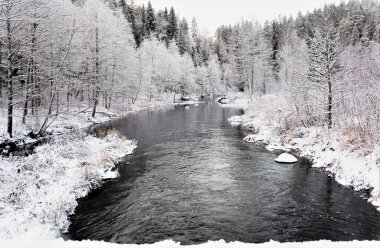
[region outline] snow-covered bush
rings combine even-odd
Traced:
[[[47,237],[57,237],[63,231],[67,230],[69,224],[68,215],[73,213],[77,204],[77,199],[88,194],[90,190],[101,185],[103,179],[116,177],[118,172],[113,170],[115,164],[125,156],[132,153],[136,146],[133,141],[127,140],[115,131],[109,132],[101,138],[88,135],[80,131],[72,131],[71,133],[54,137],[50,142],[37,148],[35,153],[27,157],[20,157],[0,158],[0,238],[4,239],[24,236]]]
[[[251,143],[258,142],[264,143],[268,149],[297,150],[300,156],[310,158],[313,162],[313,166],[321,168],[330,172],[338,182],[344,185],[349,186],[357,190],[366,190],[370,191],[370,196],[369,201],[376,206],[380,207],[380,146],[377,144],[368,145],[362,142],[354,142],[355,130],[348,130],[345,128],[334,130],[330,130],[326,127],[305,127],[300,123],[292,104],[286,98],[268,95],[253,101],[246,96],[240,96],[239,103],[246,102],[240,106],[244,108],[245,115],[233,117],[229,119],[232,125],[237,125],[253,130],[253,133],[247,136],[244,140]],[[236,102],[232,101],[230,105],[234,106]]]

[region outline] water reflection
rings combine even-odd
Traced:
[[[129,137],[139,141],[139,146],[134,155],[127,158],[119,167],[121,177],[108,183],[102,188],[81,201],[73,218],[69,236],[73,239],[85,239],[104,240],[122,243],[151,243],[167,239],[171,239],[188,244],[223,239],[227,241],[260,242],[272,240],[285,241],[295,241],[329,239],[333,240],[380,239],[380,214],[369,204],[351,191],[338,185],[325,174],[302,163],[291,165],[281,165],[274,162],[276,155],[267,151],[263,147],[246,143],[241,139],[247,134],[242,130],[231,127],[227,120],[230,116],[239,114],[239,110],[222,108],[212,102],[197,106],[191,106],[188,110],[183,106],[178,106],[172,109],[152,112],[143,112],[112,123],[113,126]]]

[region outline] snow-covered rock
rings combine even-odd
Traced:
[[[251,134],[247,136],[244,138],[244,142],[245,141],[249,143],[253,143],[257,141],[255,135]]]
[[[282,154],[278,156],[275,160],[276,162],[281,163],[296,163],[298,161],[297,158],[292,155],[288,153],[282,153]]]
[[[241,116],[234,116],[228,119],[232,126],[241,126],[243,122],[243,117]]]
[[[305,157],[309,159],[313,162],[312,166],[331,172],[337,182],[343,185],[352,187],[355,191],[367,190],[371,193],[368,201],[380,211],[380,145],[375,143],[373,147],[362,144],[359,145],[352,142],[350,137],[346,136],[342,136],[343,130],[327,130],[323,127],[307,127],[298,126],[292,114],[294,110],[291,103],[286,98],[277,96],[266,96],[254,99],[250,103],[247,96],[235,94],[227,97],[233,100],[229,106],[243,107],[245,115],[240,117],[240,119],[231,118],[230,121],[233,124],[237,123],[243,127],[253,130],[253,134],[248,136],[244,139],[248,142],[263,142],[268,150],[281,150],[285,151],[298,150],[300,157]],[[245,105],[239,105],[244,102],[245,100]]]

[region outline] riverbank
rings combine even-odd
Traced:
[[[140,102],[131,106],[118,106],[111,111],[100,108],[95,118],[90,118],[90,113],[82,112],[77,114],[69,113],[59,115],[49,128],[49,136],[45,143],[34,148],[34,152],[28,156],[0,156],[0,239],[15,239],[30,238],[34,239],[47,238],[57,238],[69,228],[68,216],[74,212],[78,199],[87,195],[91,190],[100,186],[105,180],[117,177],[119,173],[113,169],[122,158],[132,153],[136,147],[136,142],[129,140],[115,131],[100,133],[95,137],[84,132],[88,127],[144,110],[152,110],[167,107],[178,104],[192,104],[197,103],[191,101],[175,103],[167,101],[153,101],[149,102]],[[26,125],[20,129],[15,138],[9,139],[3,134],[0,139],[2,142],[9,141],[23,145],[32,144],[39,140],[27,136],[34,129],[33,125]],[[37,125],[38,121],[33,124]]]
[[[210,241],[204,244],[183,246],[176,242],[169,240],[151,244],[123,244],[109,243],[101,241],[65,241],[62,239],[58,239],[54,240],[34,241],[31,243],[27,241],[11,241],[7,240],[1,241],[5,248],[19,248],[23,247],[34,248],[77,248],[147,248],[177,248],[181,247],[194,248],[192,247],[201,248],[319,248],[323,247],[328,248],[379,248],[379,241],[357,241],[343,242],[321,241],[308,242],[290,243],[280,243],[275,241],[259,244],[251,244],[239,242],[230,242],[228,243],[222,240],[220,241]]]
[[[134,113],[145,110],[153,110],[183,104],[195,104],[200,102],[189,99],[189,101],[178,101],[174,102],[171,96],[168,100],[158,99],[154,99],[151,101],[143,100],[131,105],[126,103],[113,106],[110,110],[99,105],[94,119],[91,115],[91,109],[85,106],[72,107],[49,119],[47,131],[40,135],[36,135],[44,120],[46,113],[36,113],[36,117],[27,117],[25,124],[21,124],[22,114],[23,109],[21,107],[14,110],[14,134],[11,139],[6,132],[7,117],[6,108],[0,108],[0,129],[2,133],[0,131],[0,154],[5,155],[12,153],[17,155],[30,154],[34,148],[53,136],[61,135],[72,130],[87,129],[91,126],[127,116]]]
[[[300,157],[306,157],[312,161],[314,167],[321,168],[331,173],[330,175],[339,183],[345,186],[351,187],[355,190],[369,193],[368,201],[380,210],[380,144],[368,144],[364,142],[359,142],[353,138],[349,129],[335,130],[331,131],[326,128],[320,127],[305,128],[296,123],[295,112],[289,103],[285,98],[269,95],[256,99],[251,99],[247,96],[243,94],[231,94],[228,98],[228,103],[222,106],[229,107],[242,107],[246,113],[242,116],[236,116],[229,119],[232,125],[241,126],[253,132],[244,139],[248,142],[263,142],[269,150],[279,149],[296,152]],[[366,197],[367,193],[362,196]]]
[[[95,137],[78,130],[74,130],[63,135],[53,136],[49,142],[36,148],[35,154],[25,157],[0,157],[0,239],[41,238],[58,238],[62,232],[66,231],[69,225],[68,215],[73,213],[77,204],[77,199],[85,196],[93,189],[100,186],[104,180],[117,177],[117,172],[113,169],[120,159],[133,152],[136,147],[135,143],[123,137],[116,132],[110,132],[101,137]]]
[[[177,187],[172,187],[160,186],[160,184],[152,183],[148,180],[142,180],[152,187],[146,187],[140,184],[140,187],[132,187],[139,190],[135,194],[131,194],[131,198],[126,200],[133,203],[134,207],[131,209],[127,208],[128,205],[121,204],[119,208],[111,207],[104,208],[105,215],[102,215],[100,210],[96,209],[91,218],[81,218],[85,221],[93,222],[95,217],[99,219],[103,224],[99,226],[95,226],[92,233],[99,231],[110,230],[110,236],[115,234],[115,238],[121,233],[117,233],[112,227],[113,223],[128,223],[128,225],[133,226],[133,219],[127,218],[115,218],[115,212],[120,211],[124,214],[129,214],[134,217],[138,221],[142,220],[141,216],[150,216],[150,218],[145,220],[155,226],[162,222],[165,227],[167,222],[171,223],[170,228],[173,230],[177,230],[174,224],[166,213],[176,213],[181,211],[175,211],[174,207],[182,204],[187,201],[182,201],[183,198],[176,197],[173,193],[177,191],[183,192],[185,188],[192,194],[189,198],[199,202],[199,191],[195,191],[198,189],[205,189],[205,193],[208,195],[208,189],[212,188],[222,193],[220,200],[221,199],[227,199],[228,202],[235,202],[235,200],[231,200],[224,194],[227,192],[231,192],[236,195],[236,191],[229,189],[228,185],[232,186],[236,185],[226,173],[224,173],[230,169],[237,172],[237,168],[241,161],[242,156],[235,156],[225,151],[230,151],[232,147],[230,145],[234,143],[229,139],[219,139],[224,135],[231,137],[228,133],[217,131],[209,133],[212,129],[223,120],[223,127],[230,131],[235,140],[238,144],[242,144],[241,138],[244,138],[240,135],[236,136],[237,130],[230,127],[226,121],[226,116],[232,116],[240,113],[240,110],[236,109],[222,109],[217,106],[214,107],[219,111],[224,110],[217,116],[213,116],[201,109],[208,104],[204,104],[197,107],[190,107],[189,109],[181,108],[178,111],[171,111],[171,118],[163,118],[164,116],[160,114],[161,110],[154,113],[140,113],[144,116],[152,116],[157,115],[157,121],[151,121],[155,119],[147,119],[145,123],[150,123],[150,127],[157,127],[152,132],[146,129],[146,125],[144,128],[139,128],[141,133],[145,133],[147,138],[145,139],[140,139],[141,135],[134,136],[134,138],[141,141],[140,145],[142,149],[147,151],[155,156],[162,162],[168,165],[170,161],[181,161],[176,168],[184,168],[193,171],[193,176],[189,173],[183,173],[184,178],[188,179],[189,178],[198,179],[196,184],[188,184],[183,181],[187,181],[180,178],[177,170],[171,166],[157,166],[158,164],[153,162],[154,166],[159,168],[159,174],[152,174],[152,182],[168,182],[177,181],[179,183]],[[54,232],[42,232],[41,236],[37,233],[34,235],[21,235],[16,237],[11,240],[0,240],[0,243],[5,245],[5,247],[91,247],[134,247],[137,245],[121,245],[113,243],[109,243],[93,241],[84,241],[80,242],[76,241],[64,241],[60,238],[54,241],[54,237],[50,237],[49,235],[54,236]],[[210,242],[197,246],[193,245],[193,247],[276,247],[275,244],[279,247],[357,247],[376,247],[379,242],[351,242],[335,243],[327,241],[300,243],[286,243],[282,244],[275,242],[260,244],[246,244],[235,242],[226,244],[228,243],[222,241]],[[167,137],[179,130],[182,130],[174,136],[179,137],[180,142],[175,142],[175,146],[169,145],[166,141],[164,144],[168,149],[172,149],[176,147],[180,147],[179,151],[174,151],[174,154],[179,157],[174,157],[174,160],[165,160],[162,156],[164,153],[171,157],[171,153],[164,152],[160,154],[153,150],[148,149],[144,144],[144,140],[153,140],[156,134]],[[181,117],[200,116],[195,112],[191,112],[196,109],[200,111],[197,112],[202,113],[204,120],[209,121],[214,119],[210,124],[209,128],[203,129],[202,132],[207,136],[201,136],[202,140],[207,137],[211,138],[213,137],[217,139],[212,142],[209,142],[208,145],[203,142],[203,146],[199,146],[199,140],[193,140],[193,143],[187,142],[193,138],[189,138],[190,134],[197,134],[200,130],[199,126],[204,127],[204,123],[195,122],[188,118],[179,118]],[[234,240],[230,238],[226,238],[227,234],[236,235],[235,229],[237,229],[252,235],[256,234],[255,230],[248,231],[248,226],[243,224],[240,218],[233,217],[233,220],[236,220],[237,225],[235,226],[228,225],[226,236],[219,236],[228,240]],[[211,154],[210,155],[209,159],[200,156],[196,156],[199,160],[207,161],[211,167],[204,166],[202,163],[190,162],[186,159],[182,160],[181,159],[192,156],[192,154],[198,154],[194,150],[190,153],[185,153],[196,147],[205,150],[205,153]],[[260,188],[253,187],[249,184],[245,183],[240,183],[240,186],[247,185],[247,193],[252,192],[251,188],[256,188],[256,192],[263,191],[264,197],[257,197],[257,199],[262,200],[268,199],[271,201],[273,194],[268,194],[268,191],[264,191],[261,189],[267,188],[263,183],[264,187]],[[191,211],[191,215],[194,215],[202,223],[206,223],[205,215],[200,212],[199,205],[194,208],[195,204],[185,204]],[[143,247],[180,247],[180,244],[172,241],[166,241],[148,245],[143,245]],[[135,226],[135,229],[145,238],[150,235],[157,235],[158,232],[153,231],[149,228],[143,229]],[[205,209],[209,209],[213,211],[213,206],[219,209],[223,205],[218,202],[218,198],[216,196],[217,204],[210,202],[210,205],[205,205]],[[259,208],[257,213],[264,213],[264,218],[272,219],[273,215],[266,209]],[[206,233],[205,229],[201,227],[195,226],[197,220],[195,218],[191,225],[201,232]],[[241,167],[248,168],[253,168],[250,167],[252,159],[248,155],[247,165]],[[186,123],[199,123],[197,124],[193,124],[195,128],[191,129],[183,125]],[[152,190],[151,198],[145,198],[144,195],[148,190]],[[181,228],[184,223],[182,218],[174,218],[178,222]],[[140,118],[139,125],[135,125],[128,121],[128,126],[136,126],[141,127],[143,126]],[[97,195],[97,200],[103,201],[110,198]],[[125,200],[128,197],[119,197],[116,195],[117,202]],[[227,163],[222,163],[223,154],[228,157]],[[199,165],[201,166],[196,170],[186,165]],[[274,156],[269,158],[268,159],[268,163],[273,165]],[[254,213],[250,210],[248,216],[260,216]],[[163,221],[154,221],[158,216],[162,216]],[[237,212],[239,213],[251,207],[243,207]],[[278,186],[278,180],[269,180],[269,183],[276,182],[275,186]],[[134,168],[136,164],[130,163],[127,168]],[[154,140],[153,143],[158,144],[162,144],[161,140]],[[241,145],[234,148],[240,154]],[[254,180],[250,177],[248,181],[251,182],[257,181],[260,183],[262,182],[258,180]],[[284,205],[284,201],[275,201],[282,206]],[[258,226],[260,218],[255,221],[251,221],[251,223],[257,223]],[[236,164],[228,158],[236,158]],[[162,213],[152,209],[156,209],[161,207]],[[106,223],[104,216],[108,217],[110,221]],[[215,152],[212,152],[206,147],[212,147]],[[170,207],[166,207],[161,202],[166,202]],[[175,237],[172,235],[163,235],[162,237]],[[234,174],[234,178],[241,178],[241,176]],[[223,212],[222,217],[225,222],[226,216]],[[236,208],[232,208],[233,215],[237,210]],[[131,119],[139,119],[139,117],[131,116]],[[90,204],[87,206],[92,206],[97,205],[98,201],[94,204]],[[166,134],[164,131],[161,126],[166,127]],[[264,153],[270,153],[262,149],[260,145],[260,150],[264,151]],[[135,157],[141,155],[138,150]],[[243,197],[239,199],[245,199],[246,194],[242,194]],[[179,125],[172,126],[173,121]],[[249,206],[255,206],[255,204],[248,203]],[[179,113],[179,115],[173,115],[173,112]],[[131,134],[135,132],[124,132],[127,134]],[[278,230],[283,233],[283,227]],[[184,139],[185,135],[182,134],[187,134],[188,138]],[[122,190],[123,194],[126,194],[126,190]],[[211,216],[216,216],[214,211]],[[146,160],[151,161],[150,156]],[[134,209],[139,212],[130,211]],[[241,134],[246,132],[238,131]],[[115,195],[111,190],[110,194]],[[213,230],[214,225],[209,229]],[[100,133],[100,137],[105,136]],[[141,161],[137,161],[139,166]],[[273,171],[269,171],[271,176]],[[137,199],[141,195],[143,198]],[[174,129],[176,126],[181,128]],[[247,174],[244,170],[243,175]],[[229,112],[231,114],[226,114],[225,112]],[[256,170],[255,172],[256,176],[258,174]],[[213,185],[218,187],[209,187]],[[276,223],[280,221],[275,219]],[[315,222],[310,222],[314,225],[315,225]],[[190,133],[193,129],[194,133]],[[217,162],[214,158],[218,158]],[[290,167],[282,167],[286,169]],[[171,174],[174,170],[175,174]],[[217,183],[219,179],[221,183]],[[203,199],[208,199],[209,198],[204,197]],[[248,198],[252,199],[255,197],[250,197]],[[364,226],[362,230],[366,230]],[[121,242],[123,241],[113,241],[115,242]],[[208,167],[212,170],[207,170]],[[160,192],[156,189],[161,189]],[[157,126],[159,120],[160,125],[158,125]],[[129,234],[125,234],[124,235],[129,236]],[[146,240],[141,243],[147,242]],[[198,192],[195,194],[192,192]]]

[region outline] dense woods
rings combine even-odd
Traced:
[[[351,1],[337,5],[327,5],[320,9],[304,14],[299,14],[295,17],[283,17],[261,24],[244,21],[234,26],[222,26],[216,32],[215,49],[222,66],[222,82],[227,85],[251,93],[254,99],[266,94],[273,94],[286,97],[294,110],[292,115],[287,117],[288,125],[309,127],[318,126],[325,126],[329,129],[333,128],[343,130],[351,135],[353,139],[368,142],[379,141],[380,136],[378,135],[380,110],[379,100],[380,94],[380,41],[379,37],[380,29],[380,5],[378,1],[364,0],[362,1]]]
[[[174,9],[155,11],[149,2],[148,7],[135,5],[122,1],[109,1],[89,0],[85,1],[17,0],[1,0],[0,5],[0,22],[1,106],[7,116],[7,134],[13,136],[15,123],[26,125],[33,123],[34,133],[41,133],[60,115],[88,111],[94,118],[99,107],[109,109],[118,104],[132,104],[139,100],[148,101],[159,98],[178,98],[185,95],[212,96],[220,91],[221,72],[216,56],[211,54],[211,39],[200,36],[195,19],[190,27],[186,20],[177,16]]]
[[[287,242],[326,239],[333,238],[337,246],[345,246],[339,240],[379,238],[380,185],[380,0],[350,0],[291,16],[282,16],[262,23],[243,19],[239,23],[221,26],[210,35],[193,19],[183,18],[175,7],[156,9],[154,1],[139,5],[130,0],[0,0],[0,243],[8,247],[34,243],[38,245],[50,240],[62,244],[107,246],[106,241],[120,243],[168,242],[168,246],[191,245],[219,238],[229,241],[264,242],[269,238]],[[226,1],[212,1],[216,8],[210,11],[210,17],[227,2],[234,8],[240,4],[260,8],[262,3]],[[375,247],[379,241],[354,241],[353,246]],[[161,111],[155,110],[177,104],[185,105]],[[325,173],[319,173],[310,166],[323,169]],[[100,188],[106,182],[105,186],[89,196],[91,190]],[[197,1],[197,8],[203,8],[203,1]],[[313,247],[323,242],[319,241],[310,243]],[[224,245],[222,239],[215,246]],[[351,188],[359,193],[350,194]],[[201,99],[209,102],[198,104]]]
[[[12,137],[15,122],[25,125],[38,119],[38,127],[34,126],[34,132],[43,132],[58,115],[88,111],[94,118],[99,107],[109,109],[118,104],[132,104],[138,101],[148,101],[165,98],[175,99],[187,95],[213,97],[231,91],[245,91],[255,98],[267,94],[275,94],[287,97],[293,106],[296,114],[292,119],[296,125],[349,129],[358,138],[369,140],[379,138],[380,114],[379,98],[380,94],[380,4],[373,0],[351,1],[337,5],[329,5],[305,14],[299,14],[295,17],[283,17],[261,24],[256,22],[244,21],[233,26],[220,26],[212,38],[201,34],[196,20],[186,20],[177,15],[175,9],[155,10],[151,3],[140,6],[125,0],[52,0],[0,0],[0,95],[2,114],[7,116],[7,133]]]

